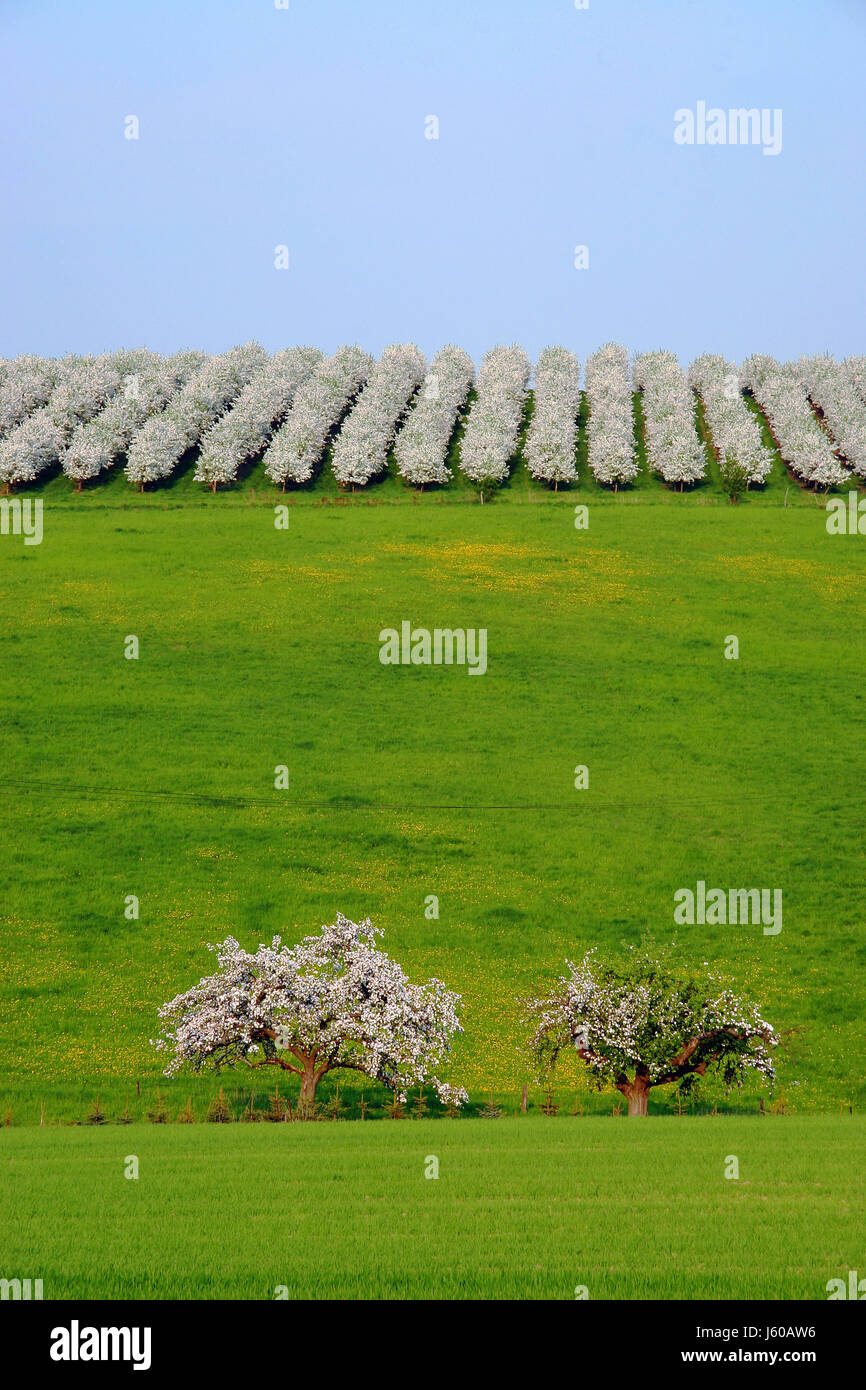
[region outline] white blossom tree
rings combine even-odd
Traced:
[[[396,431],[409,403],[425,376],[426,360],[414,343],[388,346],[373,369],[354,406],[344,422],[336,439],[332,454],[332,467],[334,475],[341,486],[363,486],[386,468],[388,451],[394,439]]]
[[[429,483],[446,484],[452,475],[445,460],[460,408],[464,405],[474,378],[474,366],[468,354],[458,347],[446,345],[433,358],[423,385],[411,406],[396,436],[394,451],[399,473],[409,482],[421,487]]]
[[[462,1105],[468,1098],[465,1091],[440,1080],[435,1071],[450,1058],[452,1037],[463,1031],[457,1013],[461,998],[435,978],[422,985],[411,983],[400,966],[375,944],[383,933],[367,919],[357,924],[338,913],[336,922],[290,948],[278,938],[248,954],[232,936],[210,949],[217,954],[218,970],[159,1009],[164,1032],[151,1044],[173,1054],[165,1073],[171,1077],[187,1064],[195,1071],[244,1063],[253,1067],[276,1067],[299,1076],[301,1101],[313,1102],[320,1079],[338,1068],[358,1071],[383,1084],[404,1101],[410,1087],[430,1082],[442,1100]]]
[[[831,433],[837,456],[861,478],[866,478],[866,403],[855,385],[857,378],[828,355],[801,358],[796,365],[800,379],[807,391],[812,405]]]
[[[260,453],[270,440],[276,426],[282,422],[298,390],[323,359],[322,353],[314,347],[298,347],[280,351],[256,372],[230,409],[216,421],[202,439],[195,480],[208,483],[215,492],[218,484],[234,482],[243,464]]]
[[[620,484],[627,484],[637,477],[639,469],[634,450],[634,426],[632,388],[629,378],[629,354],[625,348],[615,343],[607,343],[590,356],[586,363],[585,386],[588,408],[587,438],[589,467],[597,481],[616,490]]]
[[[258,344],[248,343],[206,361],[162,412],[149,418],[134,437],[129,449],[125,472],[130,481],[139,485],[169,477],[183,456],[229,407],[255,373],[267,361],[267,354]]]
[[[56,360],[34,355],[22,355],[8,363],[0,387],[0,437],[7,435],[32,413],[47,403],[55,384],[60,363]]]
[[[204,353],[183,351],[166,358],[148,353],[142,355],[142,360],[131,362],[121,388],[95,417],[76,428],[62,457],[63,471],[79,486],[109,468],[126,452],[134,435],[150,417],[163,409],[204,360]]]
[[[476,383],[477,396],[468,413],[465,432],[460,444],[460,466],[463,473],[481,489],[480,495],[482,501],[484,486],[501,483],[507,474],[509,462],[516,450],[531,370],[529,359],[518,345],[496,347],[485,353]]]
[[[594,949],[587,952],[579,966],[567,960],[568,975],[561,977],[548,995],[528,1001],[527,1014],[534,1027],[529,1047],[541,1075],[550,1076],[563,1049],[573,1049],[588,1068],[596,1087],[612,1085],[627,1099],[629,1116],[645,1116],[650,1089],[672,1084],[687,1094],[708,1071],[720,1072],[727,1087],[740,1086],[750,1071],[772,1086],[776,1075],[771,1052],[779,1040],[772,1026],[763,1019],[754,1004],[737,997],[721,977],[677,966],[664,951],[656,955],[631,949],[625,963],[600,962]]]
[[[701,399],[714,450],[723,472],[730,460],[744,471],[747,485],[763,483],[772,471],[773,458],[763,442],[758,420],[746,404],[740,390],[737,367],[720,355],[704,354],[692,362],[688,375],[689,383]]]
[[[366,382],[374,365],[374,359],[355,344],[339,348],[333,356],[321,362],[298,391],[284,422],[276,431],[264,456],[266,474],[284,488],[288,482],[300,484],[309,481],[326,448],[330,436],[337,426],[346,408]]]
[[[866,402],[866,356],[849,356],[841,363],[841,369],[846,378],[854,388],[860,399]]]
[[[828,488],[845,481],[850,475],[836,455],[830,440],[818,422],[798,369],[791,364],[782,365],[766,354],[754,354],[741,365],[740,376],[743,387],[751,393],[763,412],[784,461],[803,481],[814,487]]]
[[[131,359],[127,352],[93,357],[66,357],[59,362],[55,384],[46,404],[31,413],[0,442],[0,482],[11,484],[31,481],[60,459],[77,425],[93,418],[118,391]]]
[[[525,441],[524,455],[530,474],[538,480],[558,487],[560,482],[569,483],[577,479],[575,455],[580,394],[580,369],[578,359],[573,353],[562,347],[547,347],[539,355],[535,370],[534,395],[534,410]]]
[[[706,459],[695,429],[694,414],[694,400],[685,377],[674,354],[666,351],[654,351],[636,356],[633,374],[635,386],[641,391],[644,415],[647,456],[650,468],[670,484],[679,483],[680,489],[703,478],[706,472]]]

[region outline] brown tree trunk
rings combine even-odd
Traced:
[[[315,1100],[316,1087],[319,1079],[314,1069],[309,1069],[305,1068],[301,1079],[300,1100],[312,1102]]]
[[[648,1112],[647,1107],[649,1087],[643,1079],[638,1078],[634,1081],[620,1088],[628,1103],[628,1116],[646,1116]]]

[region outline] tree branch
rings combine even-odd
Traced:
[[[736,1040],[748,1040],[753,1034],[740,1032],[726,1027],[690,1040],[673,1060],[667,1073],[649,1082],[651,1086],[667,1084],[680,1079],[691,1071],[703,1075],[709,1062],[717,1060],[724,1055],[724,1047],[708,1054],[697,1064],[689,1066],[689,1060],[703,1043],[709,1043],[718,1038],[730,1037]]]
[[[247,1059],[245,1059],[247,1065],[251,1068],[257,1068],[265,1066],[277,1066],[284,1070],[291,1072],[302,1077],[303,1073],[302,1070],[294,1066],[282,1058],[274,1057],[252,1062]]]

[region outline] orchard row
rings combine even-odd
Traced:
[[[533,366],[520,346],[496,346],[485,355],[477,373],[466,351],[446,345],[429,362],[412,343],[388,346],[377,361],[355,344],[327,357],[313,347],[286,348],[270,356],[254,342],[214,356],[188,350],[164,357],[141,348],[93,357],[21,357],[0,363],[0,484],[25,485],[57,465],[79,486],[122,463],[130,483],[141,488],[171,476],[189,450],[198,450],[195,478],[213,489],[233,483],[246,463],[263,456],[266,474],[280,487],[311,480],[326,455],[340,487],[363,487],[385,470],[392,456],[400,474],[411,486],[447,485],[455,465],[480,490],[503,482],[520,444],[529,473],[543,485],[567,485],[576,481],[578,418],[584,393],[588,467],[599,484],[626,487],[638,475],[633,394],[641,395],[641,422],[648,466],[669,485],[688,486],[706,476],[707,456],[696,425],[696,403],[723,479],[741,488],[764,483],[773,465],[761,431],[763,419],[784,462],[805,485],[827,489],[855,475],[866,480],[866,358],[809,357],[783,364],[766,355],[755,354],[738,367],[719,355],[702,354],[685,373],[672,352],[652,351],[633,357],[621,346],[607,343],[588,358],[583,375],[576,355],[562,347],[545,348]]]

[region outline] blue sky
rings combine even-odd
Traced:
[[[864,352],[866,184],[866,0],[686,0],[592,0],[583,12],[570,0],[294,0],[283,11],[270,0],[4,1],[0,23],[3,53],[0,353],[96,351],[143,344],[164,352],[191,345],[216,352],[253,337],[270,349],[305,341],[328,351],[349,340],[377,352],[389,341],[415,340],[427,354],[455,340],[477,357],[496,341],[518,341],[534,356],[547,343],[565,343],[582,357],[611,337],[636,350],[669,346],[684,363],[707,349],[739,359],[758,349],[785,358],[807,351]],[[702,101],[711,106],[782,109],[783,150],[774,158],[755,146],[679,146],[673,141],[674,112]],[[589,246],[589,269],[574,269],[574,246]],[[273,268],[277,245],[289,246],[290,269]],[[140,139],[124,139],[126,116],[139,117]],[[428,115],[439,118],[439,140],[424,139]]]

